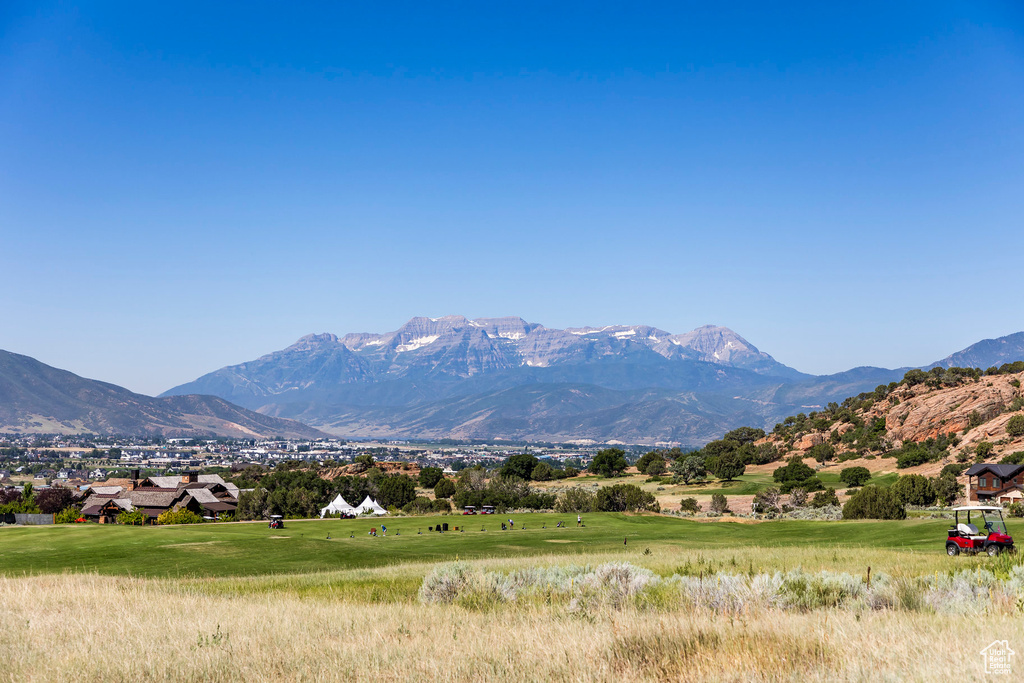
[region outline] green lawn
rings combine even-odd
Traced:
[[[288,521],[284,530],[272,530],[260,523],[212,524],[175,527],[131,527],[111,525],[65,525],[41,527],[11,527],[0,529],[0,574],[78,571],[149,576],[248,576],[365,568],[415,562],[559,555],[586,555],[647,549],[675,555],[684,551],[708,551],[800,548],[891,549],[942,556],[947,520],[910,520],[898,522],[813,522],[788,520],[748,524],[729,522],[701,522],[665,516],[597,513],[584,515],[585,528],[575,527],[575,515],[535,514],[515,516],[517,529],[503,532],[499,517],[411,517],[383,520],[388,527],[388,537],[371,537],[366,532],[382,520]],[[465,525],[465,532],[429,533],[428,527],[445,520],[452,527]],[[569,528],[554,528],[559,519],[565,521]]]

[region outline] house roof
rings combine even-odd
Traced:
[[[115,496],[120,494],[123,488],[119,486],[96,486],[94,485],[89,487],[88,492],[95,494],[109,496]]]
[[[186,493],[198,502],[202,504],[213,503],[219,502],[216,496],[210,491],[204,488],[197,489],[188,489]]]
[[[1024,470],[1024,465],[999,464],[989,463],[982,463],[971,466],[966,472],[966,476],[976,476],[987,471],[992,473],[1001,478],[1006,479],[1011,478]]]
[[[165,490],[155,491],[151,489],[136,489],[125,494],[134,506],[138,507],[155,508],[170,508],[177,500],[180,494],[174,490]]]
[[[181,481],[181,477],[171,476],[152,476],[147,478],[147,479],[154,487],[175,489]]]

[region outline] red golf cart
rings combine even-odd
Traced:
[[[475,507],[476,506],[465,506],[462,514],[465,515],[473,515],[477,514]]]
[[[947,554],[952,557],[962,553],[973,554],[984,552],[993,557],[1002,552],[1015,552],[1013,541],[1006,528],[1001,506],[980,506],[976,505],[953,508],[955,516],[954,524],[948,531],[946,546]],[[976,524],[980,522],[982,526],[981,532]],[[965,515],[962,522],[960,514]]]

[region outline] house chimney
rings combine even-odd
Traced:
[[[139,479],[140,469],[133,469],[130,474],[131,474],[129,489],[133,491],[137,489],[139,484],[138,478]]]
[[[182,473],[181,480],[184,483],[194,483],[198,481],[198,473],[195,471],[190,471]]]

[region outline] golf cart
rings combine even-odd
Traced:
[[[476,511],[475,506],[470,505],[464,507],[463,515],[473,515],[477,514]]]
[[[1001,507],[975,505],[953,508],[955,516],[954,524],[948,531],[946,546],[947,554],[952,557],[962,553],[973,554],[984,552],[993,557],[1004,551],[1015,552],[1013,541],[1006,528]],[[982,532],[972,521],[972,512],[974,521],[982,523]],[[961,514],[966,515],[961,523]]]
[[[494,506],[484,505],[482,508],[481,514],[486,515],[493,515],[495,512]]]
[[[284,529],[283,515],[271,515],[270,517],[269,528],[274,529]]]

